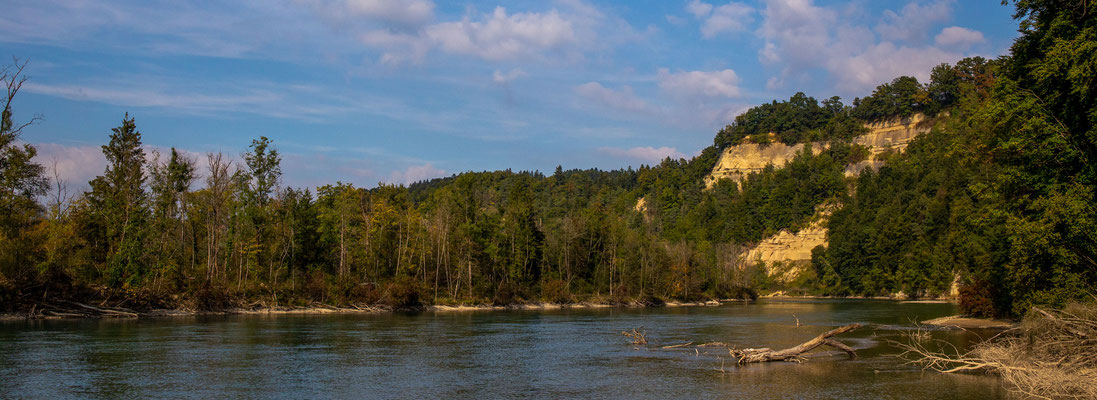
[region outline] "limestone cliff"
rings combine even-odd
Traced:
[[[745,143],[730,147],[722,153],[711,173],[705,177],[706,188],[711,188],[718,179],[729,179],[739,185],[749,174],[760,171],[769,165],[781,166],[790,161],[805,147],[802,143],[789,146],[778,142],[764,145],[753,143]],[[818,154],[826,147],[821,143],[812,143],[813,153]]]
[[[756,265],[763,262],[767,270],[767,274],[782,283],[789,283],[795,281],[798,277],[810,264],[812,249],[820,245],[827,246],[827,234],[826,223],[833,207],[820,206],[817,210],[809,225],[795,233],[784,229],[775,235],[765,239],[753,247],[747,249],[743,254],[744,265]]]
[[[853,140],[854,144],[865,146],[869,149],[869,157],[864,161],[848,166],[845,172],[846,176],[854,176],[858,174],[865,168],[870,167],[877,170],[884,162],[879,159],[880,155],[888,151],[903,152],[911,141],[916,137],[930,131],[932,127],[932,121],[923,114],[916,114],[907,118],[889,120],[865,125],[869,129],[869,133],[857,137]]]
[[[724,150],[710,174],[705,179],[706,187],[711,188],[716,181],[722,179],[729,179],[738,184],[750,174],[761,170],[770,164],[779,167],[791,160],[803,149],[804,144],[787,145],[778,142],[766,145],[746,142],[739,145],[731,146]],[[854,139],[853,143],[865,146],[869,149],[869,156],[867,160],[849,166],[846,171],[847,176],[854,176],[866,167],[879,168],[882,162],[876,157],[888,151],[903,151],[912,139],[932,129],[932,121],[922,114],[916,114],[910,117],[893,119],[865,125],[869,132]],[[816,142],[812,144],[813,152],[817,154],[826,148],[826,143]]]
[[[762,262],[767,268],[767,273],[778,281],[785,283],[794,281],[810,263],[812,249],[820,245],[827,246],[827,236],[826,224],[831,208],[821,206],[808,226],[796,233],[782,231],[745,250],[742,257],[746,264],[753,265]],[[881,155],[891,151],[902,152],[916,136],[929,132],[933,121],[920,113],[907,118],[896,119],[865,125],[869,132],[852,140],[856,144],[866,146],[870,152],[867,160],[848,166],[844,173],[848,176],[855,176],[865,168],[878,169],[883,163]],[[803,144],[788,146],[777,142],[764,147],[754,143],[745,143],[725,149],[710,175],[706,179],[706,186],[711,187],[718,179],[730,179],[739,184],[751,173],[759,171],[769,165],[782,166],[803,149]],[[825,143],[811,143],[815,154],[826,148]]]

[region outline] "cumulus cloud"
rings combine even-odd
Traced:
[[[917,48],[898,46],[888,41],[872,46],[859,54],[832,60],[828,67],[838,75],[840,86],[852,88],[870,88],[899,76],[906,75],[913,75],[923,81],[927,81],[929,72],[939,63],[958,60],[962,55],[931,47]],[[836,71],[844,71],[841,75]]]
[[[935,43],[939,46],[951,48],[964,49],[970,48],[973,45],[985,42],[985,37],[981,32],[957,26],[945,27],[935,38]]]
[[[607,88],[597,82],[591,82],[574,87],[575,92],[582,97],[605,106],[618,110],[634,112],[649,112],[654,109],[650,104],[637,96],[635,94],[630,86],[625,86],[618,90]]]
[[[46,167],[48,175],[53,178],[54,174],[65,182],[71,188],[84,187],[90,180],[104,172],[107,165],[107,162],[99,145],[88,145],[69,146],[53,143],[40,143],[35,145],[38,151],[34,161]]]
[[[365,32],[359,36],[360,42],[369,47],[383,50],[380,62],[385,63],[419,62],[430,50],[436,50],[449,54],[471,56],[490,61],[499,61],[541,57],[553,54],[568,56],[577,48],[587,44],[581,37],[591,36],[590,25],[601,15],[588,10],[584,15],[565,15],[554,9],[546,12],[528,12],[510,13],[503,7],[496,7],[490,14],[468,15],[459,21],[443,22],[426,25],[414,32],[401,32],[390,29],[377,29]]]
[[[711,38],[721,33],[744,31],[753,20],[752,16],[755,9],[745,4],[733,2],[718,6],[702,2],[698,0],[694,0],[686,5],[686,11],[702,22],[700,29],[703,37]]]
[[[708,16],[711,12],[713,8],[712,4],[705,3],[698,0],[693,0],[686,4],[686,10],[697,18],[704,18]]]
[[[63,181],[70,191],[86,189],[88,182],[104,173],[108,164],[100,145],[69,145],[54,143],[38,143],[34,145],[39,152],[33,160],[46,168],[47,174],[51,179],[57,178]],[[171,148],[158,146],[146,145],[142,147],[145,153],[146,162],[149,166],[154,162],[167,162],[171,153]],[[207,172],[206,156],[200,153],[183,149],[176,149],[181,156],[195,160],[197,168],[196,174],[200,177]],[[230,159],[235,157],[229,154]]]
[[[825,56],[829,42],[829,30],[836,24],[837,16],[833,10],[815,6],[813,0],[767,0],[766,7],[762,10],[763,22],[758,34],[767,41],[759,54],[761,61],[772,64],[779,62],[790,63],[794,65],[810,64]]]
[[[430,163],[411,166],[403,170],[393,171],[390,175],[390,182],[393,183],[406,185],[421,181],[445,176],[447,171],[435,167]]]
[[[924,43],[935,26],[951,18],[953,0],[940,0],[929,2],[916,1],[908,3],[897,12],[889,10],[884,13],[880,23],[873,27],[842,22],[836,9],[816,5],[814,0],[768,0],[762,12],[763,21],[758,33],[766,42],[758,53],[759,60],[765,64],[784,67],[772,88],[787,78],[820,68],[832,76],[839,91],[862,92],[900,75],[913,75],[924,81],[933,66],[945,62],[954,62],[964,56],[958,51],[966,49],[966,44],[978,39],[975,35],[953,29],[941,32],[935,45]]]
[[[674,159],[687,158],[687,155],[672,147],[654,147],[646,146],[644,147],[621,148],[611,147],[599,147],[598,152],[614,157],[625,159],[634,160],[652,163],[657,163],[669,156]]]
[[[948,21],[952,15],[952,5],[955,0],[938,0],[927,4],[915,1],[907,4],[898,12],[890,10],[885,11],[883,21],[874,28],[884,40],[893,41],[919,42],[926,39],[931,26]]]
[[[658,70],[658,86],[666,92],[681,96],[692,97],[698,96],[735,98],[740,96],[739,78],[735,71],[728,69],[716,71],[681,71],[672,73],[666,68]]]
[[[519,13],[508,15],[504,7],[496,7],[494,11],[482,21],[473,21],[467,18],[461,21],[443,23],[427,27],[426,36],[444,51],[456,54],[472,55],[488,60],[512,59],[516,57],[535,55],[542,51],[555,49],[575,41],[576,35],[570,22],[566,20],[556,11],[545,13]]]

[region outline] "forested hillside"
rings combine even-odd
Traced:
[[[1097,65],[1097,5],[1057,1],[1017,1],[1016,17],[1021,21],[1021,34],[1008,56],[984,66],[960,64],[957,81],[962,98],[950,118],[875,173],[866,169],[853,186],[853,194],[831,218],[829,249],[819,249],[816,270],[831,277],[827,290],[836,294],[875,294],[899,290],[912,292],[940,290],[953,272],[962,276],[961,305],[970,313],[984,315],[1018,315],[1039,304],[1062,305],[1070,300],[1091,298],[1097,290],[1097,169]]]
[[[837,206],[829,222],[829,247],[813,251],[814,276],[800,283],[805,291],[837,295],[882,295],[899,291],[915,296],[941,295],[958,273],[963,283],[963,304],[972,313],[1008,315],[1022,312],[1031,304],[1057,304],[1093,293],[1097,279],[1097,220],[1094,159],[1097,148],[1097,32],[1093,26],[1097,6],[1068,7],[1056,1],[1019,1],[1016,5],[1023,30],[1010,55],[994,60],[972,58],[934,68],[927,84],[901,76],[846,106],[837,96],[820,102],[802,93],[749,110],[717,134],[713,144],[691,159],[665,159],[659,165],[613,171],[585,170],[469,172],[403,187],[383,184],[369,189],[342,182],[314,188],[283,187],[277,143],[260,136],[243,155],[210,154],[198,161],[173,150],[147,159],[136,119],[127,115],[112,129],[104,128],[106,170],[89,184],[90,190],[68,199],[58,196],[45,168],[35,162],[28,116],[14,114],[24,63],[4,69],[7,96],[0,141],[0,309],[24,310],[48,298],[95,299],[125,306],[212,309],[249,305],[376,304],[410,307],[433,303],[622,302],[741,297],[769,284],[763,270],[742,265],[743,248],[783,229],[797,230],[824,201]],[[865,156],[852,142],[868,122],[916,113],[938,115],[936,129],[911,143],[906,152],[888,157],[884,166],[847,179],[842,171]],[[828,142],[827,148],[815,155],[808,146],[787,165],[766,168],[738,184],[724,180],[707,189],[704,180],[724,148],[743,142]]]

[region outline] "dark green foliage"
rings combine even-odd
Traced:
[[[106,266],[104,273],[107,283],[113,287],[140,285],[149,271],[145,248],[149,214],[148,197],[145,188],[145,157],[140,134],[133,119],[127,114],[119,127],[113,128],[109,144],[101,147],[108,163],[105,173],[89,182],[92,190],[86,194],[89,211],[89,229],[85,230],[88,242],[94,246],[94,252]]]
[[[931,100],[961,104],[948,123],[918,140],[876,174],[869,172],[859,178],[852,199],[832,216],[827,262],[835,267],[845,289],[854,294],[876,294],[900,289],[915,294],[940,292],[950,272],[962,275],[961,303],[966,312],[976,315],[1023,315],[1033,304],[1059,307],[1097,292],[1097,193],[1094,189],[1097,177],[1097,127],[1097,4],[1034,0],[1016,2],[1022,35],[1013,46],[1011,57],[992,62],[977,58],[960,61],[951,71],[938,66],[928,90]],[[879,88],[872,101],[860,103],[866,119],[897,111],[896,104],[879,101],[876,97],[911,99],[896,103],[919,106],[919,98],[906,83],[896,88],[896,83]]]
[[[4,287],[9,284],[25,284],[38,274],[33,267],[36,263],[35,250],[39,237],[32,232],[33,227],[42,219],[44,209],[37,201],[37,197],[46,194],[48,182],[44,175],[44,168],[32,160],[38,152],[29,144],[17,143],[24,128],[37,121],[38,116],[23,125],[13,121],[13,102],[25,79],[22,73],[25,64],[19,64],[17,59],[14,64],[0,69],[0,81],[6,90],[3,108],[0,112],[0,292],[15,293]]]
[[[853,115],[861,120],[874,121],[895,117],[907,117],[917,112],[922,112],[931,107],[931,96],[914,77],[905,76],[894,79],[891,83],[886,83],[877,87],[871,95],[862,99],[854,99]]]
[[[821,105],[816,99],[801,92],[795,94],[787,101],[777,101],[752,108],[735,118],[735,122],[718,132],[714,142],[716,149],[721,150],[741,143],[743,139],[748,138],[753,142],[762,144],[770,142],[768,134],[773,133],[777,141],[787,144],[792,144],[812,141],[849,140],[863,131],[861,123],[850,117],[850,109],[842,104],[839,97],[835,96],[823,101]]]

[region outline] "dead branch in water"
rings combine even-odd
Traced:
[[[684,347],[692,345],[693,342],[688,342],[688,343],[673,345],[664,346],[661,348],[666,349],[677,348]]]
[[[836,348],[847,353],[850,358],[855,358],[856,354],[852,348],[834,340],[829,339],[830,337],[849,332],[862,326],[855,323],[831,330],[819,335],[812,339],[797,346],[781,350],[775,351],[768,348],[752,349],[731,349],[729,353],[738,358],[738,364],[777,361],[786,361],[803,362],[802,354],[824,345]]]
[[[646,336],[646,331],[639,331],[636,329],[632,329],[631,332],[627,331],[624,331],[621,333],[630,339],[630,344],[635,345],[644,345],[648,343]]]
[[[135,318],[139,315],[132,310],[116,307],[94,306],[72,301],[63,300],[55,302],[43,302],[35,305],[29,315],[32,318],[54,318],[63,317],[67,318],[110,317],[116,317]]]

